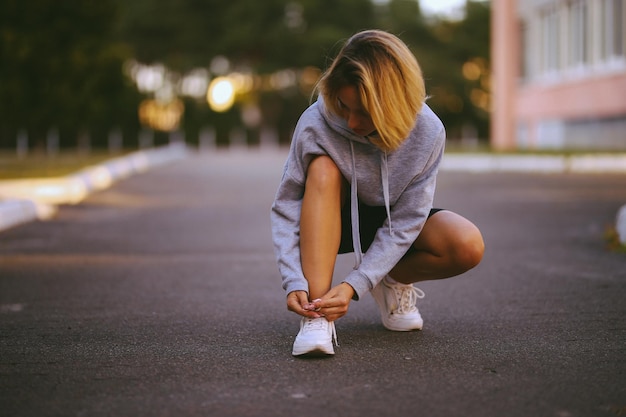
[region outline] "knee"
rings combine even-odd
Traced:
[[[321,190],[327,190],[334,187],[340,186],[343,178],[341,173],[337,166],[331,158],[327,156],[318,156],[312,161],[311,161],[307,170],[307,175],[306,186],[309,187],[313,186]]]
[[[459,236],[454,249],[452,252],[453,261],[461,270],[466,271],[473,268],[479,264],[482,260],[485,248],[483,237],[478,228],[475,226],[466,230]]]

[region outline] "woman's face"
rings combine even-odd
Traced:
[[[367,136],[373,133],[376,129],[370,116],[363,107],[356,87],[352,86],[346,86],[339,89],[338,93],[339,107],[341,111],[341,117],[346,120],[349,128],[358,135],[363,136]]]

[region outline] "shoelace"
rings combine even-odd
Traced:
[[[319,330],[326,331],[326,325],[330,326],[332,334],[332,338],[336,346],[338,346],[337,336],[335,327],[334,322],[329,322],[323,318],[314,319],[310,318],[305,318],[304,329],[305,332],[310,330],[314,331],[315,330]]]
[[[417,299],[421,299],[425,297],[425,293],[420,289],[412,285],[395,284],[393,287],[395,291],[398,302],[398,307],[396,310],[398,314],[404,314],[409,313],[416,310],[416,305]]]

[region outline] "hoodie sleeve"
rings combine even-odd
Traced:
[[[308,291],[308,284],[302,271],[301,265],[299,243],[299,229],[301,208],[304,191],[304,173],[296,155],[296,144],[294,140],[291,147],[288,158],[285,164],[283,174],[271,210],[271,227],[275,253],[278,264],[279,271],[282,277],[282,286],[288,293],[298,290]]]
[[[396,202],[390,209],[392,228],[390,232],[389,219],[379,228],[371,245],[364,255],[361,263],[358,268],[350,272],[344,281],[352,286],[355,290],[355,298],[358,299],[369,291],[397,264],[417,238],[428,216],[433,203],[438,169],[443,156],[445,140],[445,132],[443,128],[439,134],[439,139],[421,173],[414,178]]]
[[[282,285],[287,293],[298,290],[308,291],[308,283],[304,276],[301,265],[300,250],[300,217],[306,179],[306,172],[308,165],[315,156],[326,154],[313,138],[321,133],[312,127],[309,119],[313,113],[306,112],[296,127],[288,157],[284,167],[283,173],[270,213],[272,235],[275,254],[282,279]]]

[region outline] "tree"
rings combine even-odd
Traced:
[[[130,2],[118,0],[122,15],[118,29],[118,38],[128,44],[137,60],[147,64],[162,63],[176,73],[185,73],[196,67],[210,69],[212,60],[218,56],[226,57],[232,69],[264,76],[283,69],[302,69],[310,66],[320,68],[325,67],[334,48],[341,39],[345,39],[357,31],[374,25],[374,9],[370,0],[264,0],[179,0],[175,2],[163,3],[150,0],[137,0]],[[282,91],[270,91],[265,88],[249,94],[245,101],[262,104],[269,123],[278,125],[282,142],[287,141],[298,116],[308,104],[309,96],[295,88]],[[201,129],[203,124],[213,124],[218,131],[218,143],[225,142],[224,133],[238,121],[231,115],[218,115],[207,112],[206,103],[188,102],[185,122],[185,129],[194,133]]]
[[[166,2],[151,0],[2,0],[0,7],[0,146],[12,146],[18,129],[27,129],[31,138],[41,142],[49,128],[59,127],[62,145],[73,145],[80,130],[89,130],[101,146],[109,128],[120,126],[131,134],[138,129],[137,110],[141,96],[121,69],[130,58],[145,64],[162,63],[177,74],[184,74],[195,68],[210,69],[214,57],[225,56],[233,69],[265,76],[287,69],[314,74],[325,68],[346,39],[357,31],[370,28],[382,28],[399,35],[414,52],[423,70],[431,105],[444,122],[451,137],[460,137],[466,126],[472,126],[480,137],[486,137],[489,78],[489,9],[485,3],[468,1],[466,18],[461,21],[431,21],[423,18],[417,0],[390,0],[383,4],[369,0],[181,0]],[[262,86],[240,98],[247,104],[260,104],[269,116],[268,122],[280,126],[282,141],[287,141],[298,116],[308,104],[310,91],[299,90],[298,86],[277,91]],[[193,135],[206,125],[219,125],[219,132],[226,132],[241,121],[236,110],[226,115],[214,114],[201,100],[185,98],[184,129]]]
[[[431,89],[429,93],[432,97],[429,103],[444,122],[451,138],[473,136],[484,140],[489,137],[490,41],[490,8],[487,2],[466,1],[466,17],[459,21],[438,21],[431,27],[438,43],[438,56],[433,61],[433,66],[429,74]]]
[[[374,24],[373,6],[369,0],[346,0],[339,2],[332,0],[238,0],[179,0],[175,2],[156,2],[152,0],[135,0],[131,2],[118,0],[122,15],[117,35],[133,49],[135,58],[144,63],[161,62],[176,71],[184,72],[196,67],[208,67],[213,57],[220,55],[226,57],[237,66],[245,66],[260,74],[290,67],[299,67],[309,65],[323,66],[328,51],[339,39],[347,37],[356,31]]]
[[[73,143],[77,132],[93,125],[102,125],[112,118],[120,118],[123,112],[118,105],[132,99],[132,91],[125,83],[121,68],[129,52],[122,45],[112,42],[109,35],[116,18],[116,5],[113,0],[85,0],[77,2],[69,0],[30,0],[26,2],[15,0],[4,0],[0,5],[0,26],[1,30],[0,57],[0,111],[4,135],[0,136],[1,144],[10,146],[16,130],[27,129],[34,142],[40,142],[49,128],[58,127],[61,131],[61,145]]]

